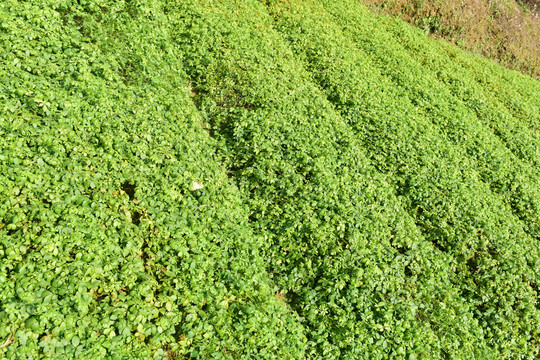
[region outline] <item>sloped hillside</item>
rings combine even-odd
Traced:
[[[0,318],[0,358],[117,359],[535,359],[540,354],[540,82],[426,37],[423,32],[397,20],[373,15],[356,0],[170,0],[132,1],[8,0],[0,5]]]
[[[432,37],[442,39],[453,43],[466,50],[481,54],[506,67],[522,72],[540,80],[540,0],[447,0],[443,1],[435,0],[359,0],[371,9],[373,13],[378,14],[382,13],[398,17],[411,24],[421,29]]]

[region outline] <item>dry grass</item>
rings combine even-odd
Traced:
[[[435,38],[442,38],[455,43],[463,48],[490,58],[509,68],[517,70],[537,78],[540,77],[540,0],[524,0],[520,3],[513,0],[360,0],[375,12],[395,16],[399,16],[406,21],[423,29]]]

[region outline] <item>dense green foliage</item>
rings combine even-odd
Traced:
[[[0,7],[0,332],[0,358],[136,358],[387,359],[452,358],[457,359],[532,358],[540,357],[540,83],[426,37],[422,32],[396,20],[373,16],[355,0],[221,1],[199,0],[135,1],[7,0]]]

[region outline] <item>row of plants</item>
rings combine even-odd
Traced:
[[[540,217],[540,180],[538,176],[539,135],[538,126],[531,109],[529,113],[514,114],[489,90],[479,85],[471,73],[461,68],[459,63],[450,61],[445,52],[437,47],[437,42],[430,48],[428,42],[413,31],[408,32],[393,21],[382,23],[385,28],[393,30],[392,35],[401,39],[407,54],[399,48],[408,65],[399,71],[422,72],[423,76],[418,76],[405,84],[415,97],[426,93],[432,100],[426,106],[421,103],[421,108],[453,143],[466,149],[468,156],[472,158],[484,181],[489,184],[491,189],[503,196],[506,202],[526,225],[529,233],[538,239],[540,223],[536,220]],[[401,77],[387,65],[384,70],[393,78]],[[530,108],[534,107],[533,96],[526,96]]]
[[[502,71],[484,59],[467,56],[458,50],[442,42],[428,41],[415,31],[409,28],[405,28],[398,22],[387,19],[380,24],[395,37],[416,63],[420,63],[427,74],[449,92],[473,113],[498,136],[505,142],[506,146],[520,157],[537,165],[539,153],[536,145],[539,139],[540,113],[540,101],[538,96],[540,89],[538,82],[515,72]]]
[[[440,353],[438,334],[430,321],[417,321],[431,316],[466,321],[467,305],[459,298],[446,276],[445,255],[434,256],[432,245],[424,241],[386,179],[371,166],[360,143],[297,61],[280,35],[272,29],[273,19],[266,15],[264,5],[257,2],[188,2],[167,3],[166,11],[177,29],[173,35],[184,52],[184,63],[191,80],[195,103],[212,129],[213,134],[223,146],[223,156],[231,175],[249,197],[251,220],[255,230],[269,240],[264,252],[268,270],[288,303],[300,315],[308,340],[305,356],[312,358],[334,358],[362,356],[368,358],[426,356]],[[452,298],[447,310],[438,306]],[[454,328],[446,322],[445,329]]]
[[[229,358],[301,359],[306,335],[295,314],[281,304],[275,293],[275,287],[267,275],[260,250],[266,240],[251,230],[245,203],[239,190],[231,183],[216,154],[217,144],[200,125],[202,119],[191,102],[181,60],[168,38],[167,22],[159,3],[103,1],[73,3],[69,1],[5,2],[0,7],[1,40],[0,85],[0,336],[0,358],[110,359]]]
[[[538,165],[539,83],[503,69],[431,39],[397,20],[374,16],[355,0],[168,0],[132,1],[6,0],[0,10],[0,122],[0,358],[302,359],[533,358],[539,355],[540,204]]]
[[[246,152],[245,147],[250,145],[250,142],[246,143],[246,138],[245,134],[253,134],[254,130],[247,131],[242,128],[249,125],[249,117],[256,116],[256,111],[260,111],[259,108],[264,103],[261,99],[254,98],[256,95],[254,89],[265,86],[263,76],[252,75],[256,80],[251,80],[248,74],[243,74],[249,70],[253,74],[255,71],[247,60],[252,56],[258,56],[256,55],[251,55],[251,51],[247,44],[246,46],[244,41],[234,39],[235,31],[228,29],[223,30],[227,37],[233,37],[233,45],[232,45],[225,41],[232,41],[230,40],[221,40],[222,33],[217,29],[208,30],[209,26],[207,25],[202,26],[198,24],[197,26],[189,26],[189,28],[197,28],[195,29],[206,28],[205,33],[210,34],[207,36],[215,41],[209,48],[201,51],[196,48],[202,43],[206,44],[210,42],[207,38],[199,36],[194,36],[191,32],[187,36],[184,32],[176,36],[182,39],[196,39],[193,43],[189,43],[187,53],[191,54],[199,60],[201,54],[211,54],[212,59],[216,59],[215,54],[223,51],[223,57],[228,59],[222,63],[220,62],[213,63],[209,60],[205,59],[201,61],[202,66],[198,64],[194,66],[195,72],[190,74],[195,84],[194,88],[198,98],[196,101],[203,112],[208,114],[208,118],[217,122],[217,128],[219,129],[216,136],[222,138],[226,143],[230,143],[229,148],[234,149],[229,151],[236,155],[246,153],[250,156],[257,155],[257,159],[248,158],[246,159],[232,159],[231,168],[235,170],[232,172],[238,175],[241,181],[245,181],[244,177],[248,174],[250,175],[256,173],[252,167],[260,161],[264,161],[264,157],[256,149],[263,145],[264,141],[259,139],[251,146],[257,146],[247,151]],[[518,235],[524,238],[524,242],[528,242],[529,246],[532,241],[522,228],[523,227],[519,220],[513,217],[510,211],[502,205],[499,214],[500,219],[505,219],[508,217],[507,221],[516,226]],[[500,201],[498,197],[493,195],[490,191],[479,179],[475,179],[476,175],[471,164],[469,171],[465,176],[469,176],[476,181],[478,189],[474,189],[482,195],[486,192],[486,196],[493,198],[495,202]],[[535,331],[531,329],[531,315],[534,319],[534,300],[528,306],[526,311],[516,310],[517,317],[523,316],[525,318],[521,321],[529,326],[529,331]],[[260,117],[260,121],[268,121],[269,116],[276,116],[275,108],[282,108],[281,103],[284,103],[286,98],[284,94],[298,92],[289,90],[279,97],[279,100],[270,100],[272,103],[273,113]],[[476,349],[478,353],[482,353],[482,347],[471,345],[472,342],[455,346],[456,343],[454,343],[446,349],[439,349],[439,351],[444,351],[455,352],[457,347],[458,349],[461,345],[462,351],[472,351],[472,349]],[[465,261],[461,261],[460,267],[462,267],[466,264],[471,264],[470,266],[476,267],[474,264],[476,260],[470,261],[477,249],[470,250],[461,248],[457,256],[461,256],[465,258]],[[388,143],[383,146],[379,143],[375,145],[380,148],[377,160],[382,163],[386,163],[386,158],[388,155],[388,147],[393,146]],[[529,287],[524,285],[528,280],[523,281],[521,278],[515,277],[515,285],[520,293],[530,294],[533,290]],[[266,37],[273,33],[271,28],[265,29],[264,25],[266,23],[272,23],[272,21],[263,17],[257,21],[261,22],[255,26],[258,29],[264,29]],[[276,66],[273,59],[282,55],[270,54],[272,55],[267,56],[269,64],[267,69],[264,69],[260,72],[267,73]],[[252,193],[260,187],[259,179],[261,175],[257,175],[251,181],[257,181],[256,185],[249,184],[244,186]],[[231,46],[242,46],[238,60],[232,60],[231,58],[233,53],[230,49]],[[460,187],[464,179],[456,175],[457,179],[450,178],[450,180],[453,187]],[[320,86],[329,91],[329,99],[337,93],[336,89],[326,84]],[[244,8],[236,9],[233,5],[230,11],[234,14],[236,10],[245,18],[249,11]],[[421,225],[429,230],[427,233],[430,238],[440,237],[440,235],[426,226],[425,221]],[[307,86],[309,79],[304,80],[304,76],[301,72],[295,75],[296,79],[301,79],[302,86]],[[290,80],[277,80],[270,83],[274,86],[271,91],[277,92],[275,84],[290,83]],[[448,169],[454,169],[459,167],[454,164],[459,164],[459,160],[455,155],[453,161],[448,165]],[[322,33],[327,33],[328,29],[323,25],[314,32],[318,37]],[[529,338],[527,334],[521,338],[521,346],[527,347]],[[298,13],[303,14],[308,11],[300,6],[300,4],[295,4],[291,7],[299,9]],[[464,281],[461,277],[460,279],[455,281],[463,292],[468,290],[463,289],[463,285],[460,283]],[[347,89],[353,93],[358,89],[347,85],[343,87],[343,91]],[[340,75],[342,75],[339,79],[347,78],[352,79],[357,79],[356,76],[349,77],[344,75],[345,71],[341,71]],[[478,237],[477,233],[481,233],[484,229],[475,229],[474,237]],[[329,69],[325,68],[320,68],[316,73],[324,73]],[[289,36],[293,29],[286,29],[283,33]],[[321,47],[326,49],[331,48],[330,42],[323,45]],[[261,57],[257,57],[257,64],[259,67],[263,60]],[[504,226],[499,226],[499,229],[495,230],[495,231],[504,233]],[[263,41],[257,41],[252,43],[257,43],[264,42],[265,44],[270,43],[270,39]],[[316,50],[314,52],[316,57],[322,57],[321,53]],[[459,234],[470,242],[471,240],[466,237],[471,237],[468,233],[467,235]],[[480,222],[486,220],[482,218],[478,219],[474,218],[472,221]],[[298,202],[301,200],[302,196],[295,196],[295,201]],[[534,272],[529,269],[528,275],[534,277]],[[467,202],[471,196],[467,194],[462,195],[465,197]],[[370,355],[373,356],[382,356],[380,352],[376,355],[377,351]],[[341,38],[336,43],[348,43]],[[373,134],[369,133],[365,134],[366,138],[371,138]],[[516,256],[512,261],[521,261],[520,257]],[[258,17],[264,10],[257,10],[256,13]],[[271,94],[270,90],[264,89],[264,94]],[[277,120],[273,120],[268,123],[273,125],[277,123]],[[470,331],[467,326],[463,326],[464,332]],[[273,44],[270,48],[274,50],[279,46]],[[437,148],[437,143],[429,146],[429,148]],[[481,290],[475,290],[474,292],[477,297]],[[321,19],[317,16],[315,20],[321,24]],[[433,176],[427,172],[426,172],[422,176]],[[303,135],[296,135],[295,138],[301,139]],[[283,115],[279,114],[278,117],[283,118],[289,114]],[[431,215],[432,217],[430,221],[435,221],[435,215]],[[270,216],[266,215],[269,220],[275,223]],[[238,117],[242,119],[240,124],[237,123]],[[267,134],[271,133],[270,129],[263,132]],[[349,345],[343,346],[342,344],[341,349],[346,349]],[[321,105],[317,108],[324,108],[328,105]],[[459,271],[454,269],[452,270],[457,273],[463,269],[459,268]],[[249,36],[245,35],[241,39],[250,38]],[[373,122],[378,121],[378,119],[375,115]],[[509,326],[510,322],[506,322],[504,326]],[[228,19],[233,15],[227,13]],[[280,21],[279,16],[273,20]],[[474,328],[474,320],[472,322],[471,328]],[[318,89],[314,89],[309,92],[316,92]],[[247,165],[238,165],[237,162],[239,162]],[[534,263],[534,252],[531,256]],[[471,320],[474,316],[474,312],[471,313]],[[219,12],[226,12],[220,8],[219,8]],[[210,16],[206,15],[202,16],[206,19]],[[422,148],[426,147],[426,144],[421,144]],[[483,216],[490,216],[493,214],[489,213]],[[329,345],[325,345],[325,349],[329,349]],[[188,61],[190,64],[192,60],[191,56]],[[209,95],[213,98],[208,102]],[[456,230],[451,230],[445,229],[446,233],[447,232]],[[220,23],[224,20],[221,19],[216,22]],[[365,123],[362,123],[358,126],[365,126]],[[449,151],[455,151],[451,146]],[[433,199],[432,201],[436,203],[438,199]],[[441,247],[440,244],[436,244],[435,247]],[[469,278],[471,277],[470,270],[468,272]],[[263,214],[267,210],[260,210]],[[459,299],[453,299],[458,303],[459,303]],[[300,17],[305,18],[305,15],[299,15]],[[406,147],[404,147],[405,151],[410,150]],[[482,204],[484,208],[487,208],[485,204],[479,203]],[[450,350],[448,350],[452,346],[456,347]],[[182,9],[182,13],[186,13],[186,11]],[[376,94],[374,97],[380,96],[380,94]],[[297,294],[293,298],[298,299]],[[328,36],[332,39],[333,34]],[[343,67],[347,68],[350,63]],[[399,168],[396,172],[402,171]],[[525,249],[521,254],[526,253]],[[267,75],[267,79],[272,76]],[[243,90],[241,89],[249,89],[249,91]],[[372,111],[370,107],[367,111]],[[324,122],[328,125],[328,120]],[[278,144],[273,144],[279,148]],[[513,303],[513,299],[508,302]],[[447,341],[451,344],[451,339]],[[432,185],[437,186],[436,182]],[[529,314],[532,310],[533,315]],[[511,342],[515,340],[513,339],[508,341]],[[213,74],[216,71],[218,75]],[[243,75],[246,78],[239,77]],[[498,301],[498,298],[492,301]],[[522,335],[518,334],[516,335],[519,337]],[[321,138],[322,134],[317,137]],[[277,229],[272,232],[276,233]],[[193,17],[190,13],[189,17]],[[236,113],[240,110],[240,114]],[[400,131],[396,131],[396,133],[400,133]],[[444,145],[443,147],[443,155],[444,153]],[[379,154],[384,151],[386,153]],[[243,172],[247,170],[247,174]],[[260,206],[258,202],[256,206]],[[467,244],[465,240],[463,244]],[[313,124],[313,119],[310,123]],[[428,205],[433,205],[428,202]],[[282,216],[281,211],[279,216]],[[335,57],[331,59],[336,60]],[[323,59],[326,61],[330,59]],[[215,91],[217,94],[213,95]],[[509,336],[516,336],[514,334]],[[486,284],[489,282],[487,279]],[[283,63],[281,66],[285,66]],[[453,194],[449,196],[455,196]],[[414,211],[418,211],[416,208]],[[432,224],[431,227],[435,227]],[[485,306],[483,303],[481,306]],[[363,113],[362,115],[367,115]],[[231,139],[233,140],[231,144]],[[487,244],[482,245],[487,246]]]
[[[408,209],[425,236],[451,255],[456,265],[454,282],[475,309],[472,313],[478,318],[488,345],[501,356],[508,357],[517,352],[536,354],[535,339],[538,335],[534,324],[538,316],[536,297],[538,286],[538,238],[527,233],[529,228],[537,228],[535,221],[537,182],[536,174],[512,155],[496,137],[481,133],[483,126],[475,122],[462,104],[426,75],[421,66],[415,66],[414,59],[404,56],[400,48],[373,19],[366,17],[354,2],[328,3],[312,2],[308,5],[304,2],[276,3],[272,9],[277,26],[333,103],[363,141],[377,167],[393,177],[399,193],[407,199]],[[496,314],[503,310],[508,318],[503,320]],[[486,153],[491,157],[479,168]],[[510,269],[519,264],[520,274]],[[492,192],[492,186],[499,187],[497,195]],[[513,212],[510,206],[511,201],[517,202]],[[516,329],[515,322],[522,323],[521,329]],[[515,215],[527,221],[520,221]]]
[[[373,26],[382,31],[383,35],[369,38],[374,45],[363,49],[369,49],[368,55],[382,74],[390,79],[392,86],[402,88],[407,94],[415,108],[421,110],[450,142],[462,149],[474,161],[474,165],[484,181],[489,184],[490,188],[503,196],[505,201],[526,224],[529,230],[534,236],[538,236],[540,211],[539,195],[540,181],[535,167],[538,142],[534,124],[526,124],[515,118],[496,100],[485,95],[486,91],[473,83],[466,74],[453,75],[452,80],[460,79],[459,86],[454,85],[454,81],[444,82],[440,81],[428,66],[423,66],[421,62],[433,62],[424,59],[422,55],[415,57],[403,50],[402,43],[397,43],[392,36],[385,35],[385,28],[374,22]],[[414,28],[406,27],[395,31],[395,36],[416,33],[415,43],[415,53],[427,53],[426,49],[418,49],[422,41],[435,42],[418,34]],[[458,72],[449,65],[448,70],[436,69],[439,73],[449,74],[450,71]],[[365,31],[366,40],[372,31]],[[394,20],[390,20],[389,24],[399,24]],[[436,58],[432,51],[432,58]]]

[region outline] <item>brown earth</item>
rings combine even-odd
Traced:
[[[423,29],[434,38],[442,38],[452,42],[465,49],[485,56],[511,69],[517,70],[536,78],[540,78],[540,0],[521,0],[517,2],[513,0],[360,0],[377,14],[384,14],[400,17],[407,22]]]

